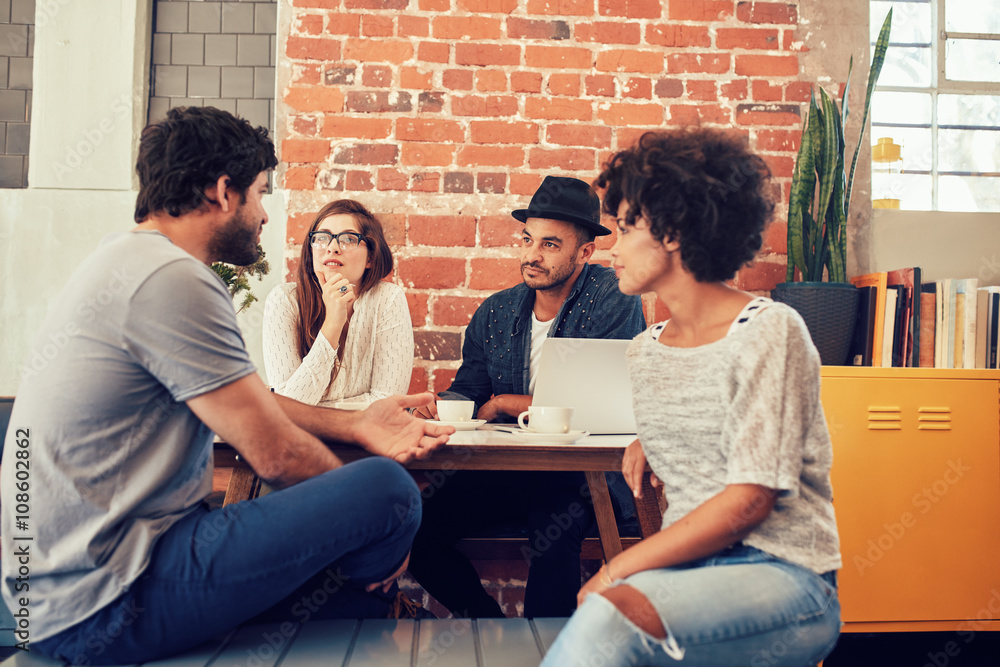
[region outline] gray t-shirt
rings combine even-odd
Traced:
[[[742,541],[748,545],[820,573],[840,568],[841,562],[829,474],[832,461],[832,447],[820,400],[819,356],[800,317],[788,306],[761,298],[749,303],[722,340],[694,348],[669,347],[656,341],[663,324],[655,325],[635,338],[627,350],[638,435],[650,467],[663,482],[669,506],[663,518],[663,527],[673,524],[731,484],[755,484],[780,491],[772,513]]]
[[[14,558],[2,558],[3,597],[12,610],[21,597],[30,599],[31,640],[42,640],[88,617],[118,597],[145,570],[157,538],[188,513],[211,491],[213,434],[184,403],[256,371],[248,357],[227,289],[211,269],[155,231],[113,233],[81,264],[51,308],[25,362],[4,448],[2,471],[2,547],[5,557],[27,544],[30,555],[30,590],[15,592],[18,563]],[[30,510],[26,530],[17,524],[14,492],[18,470],[25,467],[30,481]],[[15,456],[26,448],[30,468]],[[29,441],[27,448],[17,447],[17,439]]]

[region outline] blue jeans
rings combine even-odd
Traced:
[[[41,653],[77,664],[128,664],[164,657],[200,644],[249,620],[303,623],[311,619],[351,617],[387,617],[389,596],[365,593],[364,585],[384,580],[402,565],[420,522],[421,506],[418,488],[402,466],[386,458],[370,458],[353,463],[263,497],[213,510],[201,506],[170,528],[154,546],[149,566],[124,594],[92,616],[50,638],[31,644]]]
[[[834,571],[821,576],[803,567],[776,558],[755,548],[738,545],[715,555],[682,566],[641,572],[620,582],[638,589],[653,605],[667,633],[665,640],[657,639],[640,629],[602,595],[589,595],[564,628],[543,661],[542,666],[575,667],[640,665],[731,666],[766,667],[815,665],[833,649],[840,632],[840,612]]]

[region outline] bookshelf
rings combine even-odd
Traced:
[[[822,368],[822,400],[834,447],[832,480],[844,564],[839,576],[844,631],[865,632],[889,631],[1000,630],[1000,568],[996,564],[1000,548],[1000,371],[915,368],[883,368],[832,366]]]

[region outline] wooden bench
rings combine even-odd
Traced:
[[[522,667],[537,666],[567,620],[559,618],[532,619],[510,618],[506,619],[360,620],[315,621],[301,625],[292,623],[244,626],[229,634],[175,657],[144,663],[144,667],[273,667],[280,663],[281,667],[325,667],[334,665],[346,667]],[[19,653],[3,663],[5,667],[61,667],[69,663],[42,658],[36,653]]]

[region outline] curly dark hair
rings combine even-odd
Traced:
[[[248,121],[240,119],[225,111],[210,107],[183,107],[169,110],[164,121],[149,125],[142,131],[136,168],[140,183],[134,217],[138,224],[151,214],[162,211],[176,218],[199,208],[207,201],[204,191],[224,174],[230,178],[230,184],[240,195],[242,204],[248,189],[260,173],[274,168],[277,164],[274,146],[265,128],[253,128]]]
[[[701,283],[730,280],[742,266],[753,259],[762,244],[762,233],[774,210],[768,186],[771,173],[763,159],[749,151],[746,138],[736,133],[715,129],[693,129],[645,133],[636,145],[613,155],[595,182],[597,188],[606,188],[603,204],[604,212],[617,216],[621,201],[628,201],[629,209],[625,223],[632,226],[640,215],[648,221],[652,236],[658,240],[679,241],[682,265]]]

